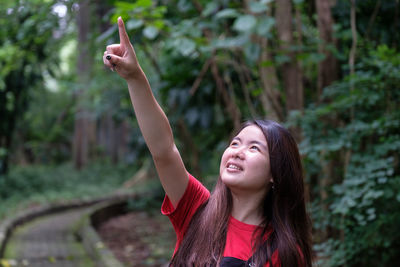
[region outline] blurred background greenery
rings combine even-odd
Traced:
[[[150,181],[150,190],[160,191],[158,183],[153,183],[154,169],[134,117],[125,82],[116,75],[103,67],[102,56],[106,45],[119,42],[116,22],[117,16],[122,16],[141,63],[151,83],[154,93],[169,117],[178,145],[189,170],[211,187],[218,173],[219,159],[229,139],[243,120],[251,118],[267,118],[279,121],[289,127],[299,143],[305,169],[305,180],[314,229],[314,246],[320,266],[400,266],[400,177],[399,160],[400,138],[400,39],[399,0],[249,0],[243,1],[221,0],[140,0],[136,1],[64,0],[1,0],[0,11],[0,219],[33,205],[72,199],[83,199],[123,191],[139,190],[145,181]]]

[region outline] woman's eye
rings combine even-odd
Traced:
[[[237,146],[239,144],[237,142],[233,142],[232,141],[231,146]]]
[[[250,149],[253,150],[260,151],[260,149],[256,146],[251,146]]]

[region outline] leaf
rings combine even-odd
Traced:
[[[199,119],[199,115],[200,115],[198,111],[196,110],[198,109],[191,108],[193,109],[189,109],[186,114],[185,117],[189,125],[193,126],[197,121]]]
[[[130,10],[134,8],[135,6],[135,4],[126,2],[127,1],[116,1],[115,6],[118,8],[126,10]]]
[[[257,97],[262,94],[263,90],[260,86],[259,88],[256,88],[251,91],[251,95],[254,97]]]
[[[246,35],[241,35],[237,37],[233,37],[222,39],[213,40],[212,45],[210,45],[214,48],[231,48],[240,47],[244,45],[248,40],[248,36]]]
[[[143,20],[137,19],[131,19],[127,21],[126,26],[128,30],[131,30],[139,28],[144,24]]]
[[[191,6],[191,3],[188,1],[184,0],[179,0],[178,5],[177,3],[178,9],[179,11],[184,12],[188,12],[186,11],[190,10]]]
[[[283,54],[279,55],[279,54],[274,57],[277,64],[280,65],[285,63],[290,62],[290,57],[286,55]]]
[[[268,9],[268,8],[267,4],[266,4],[259,2],[251,1],[249,7],[251,12],[256,13],[262,13],[267,11]]]
[[[248,60],[252,62],[257,62],[257,61],[259,58],[261,52],[261,48],[258,44],[250,42],[251,43],[247,43],[244,48],[245,55]]]
[[[275,24],[275,19],[271,17],[265,17],[258,21],[256,29],[256,33],[259,35],[263,36],[270,32],[272,28]]]
[[[235,20],[233,27],[236,30],[240,32],[248,32],[252,30],[255,26],[257,22],[256,18],[254,16],[250,15],[242,15]]]
[[[11,267],[11,265],[8,260],[2,259],[0,262],[1,266],[7,267]]]
[[[5,91],[6,85],[3,79],[0,79],[0,92],[1,92]]]
[[[196,46],[195,42],[194,42],[191,40],[186,38],[182,38],[179,43],[180,43],[178,49],[183,56],[188,56],[195,50]]]
[[[152,26],[147,26],[143,31],[144,36],[151,40],[158,36],[159,31],[156,27]]]
[[[107,39],[114,33],[117,31],[117,25],[114,25],[112,26],[107,30],[100,35],[100,36],[96,38],[96,42],[102,42]]]
[[[212,1],[208,3],[204,9],[202,13],[203,16],[208,16],[215,12],[218,8],[218,4],[216,2]]]
[[[274,66],[274,62],[271,60],[265,60],[267,61],[263,61],[261,64],[262,67],[270,67]]]
[[[164,28],[165,26],[165,22],[163,20],[159,19],[160,20],[156,20],[153,22],[153,26],[154,26],[160,30]]]
[[[273,1],[275,0],[261,0],[260,3],[264,4],[268,4],[272,2]]]
[[[135,4],[134,5],[138,7],[143,7],[147,8],[152,6],[152,0],[137,0]]]
[[[231,18],[235,18],[239,16],[239,13],[234,9],[226,8],[228,9],[224,9],[218,12],[215,17],[218,19]]]

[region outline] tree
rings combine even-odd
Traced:
[[[0,115],[1,119],[0,124],[0,174],[6,174],[9,168],[9,160],[11,148],[13,141],[13,136],[17,121],[22,117],[29,105],[29,99],[30,91],[35,90],[36,86],[42,85],[44,72],[53,73],[48,64],[57,62],[57,55],[51,52],[56,50],[57,40],[53,38],[53,31],[58,25],[58,16],[52,12],[52,4],[47,1],[21,1],[3,1],[0,10],[0,23],[2,26],[0,30],[0,40],[2,47],[0,54],[0,62],[1,66],[0,77]],[[54,63],[52,67],[56,66]]]
[[[304,100],[304,96],[302,78],[302,73],[298,62],[296,59],[295,54],[292,50],[294,45],[293,31],[292,20],[293,22],[292,7],[292,0],[282,0],[276,2],[276,14],[275,14],[279,40],[280,40],[280,52],[288,58],[281,68],[286,98],[286,113],[288,114],[292,111],[296,110],[301,112],[303,110]],[[300,141],[301,135],[299,129],[293,130],[293,133],[297,141]]]
[[[338,78],[337,71],[337,60],[333,54],[333,50],[336,46],[333,32],[333,27],[334,23],[331,10],[334,2],[329,0],[316,0],[317,18],[317,23],[320,40],[320,44],[318,49],[320,54],[324,54],[324,58],[318,65],[318,72],[317,89],[318,93],[317,95],[317,99],[320,100],[323,89],[327,86],[331,85]]]
[[[400,122],[398,102],[400,82],[399,78],[400,58],[397,51],[383,44],[360,59],[356,67],[354,76],[349,76],[324,90],[325,97],[330,99],[319,106],[306,109],[300,124],[304,132],[304,139],[300,148],[305,157],[305,167],[308,171],[306,176],[321,175],[321,170],[327,160],[320,157],[322,150],[333,163],[342,160],[347,150],[351,149],[351,157],[347,165],[343,164],[335,164],[335,174],[343,179],[325,187],[330,192],[329,199],[325,199],[323,203],[318,198],[314,203],[314,226],[318,229],[328,226],[331,230],[316,246],[317,252],[325,258],[325,266],[391,266],[400,264],[398,253],[400,245],[397,227],[400,217],[399,209],[400,193],[399,151],[400,141],[398,133]],[[324,119],[328,114],[335,114],[341,123],[338,127],[332,128],[329,120]],[[350,119],[349,109],[354,109],[354,117]],[[352,85],[354,90],[349,90]]]

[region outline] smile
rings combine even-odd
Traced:
[[[243,170],[240,166],[230,163],[227,165],[227,169],[234,170],[239,170],[239,171]]]

